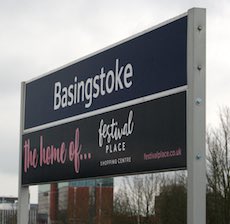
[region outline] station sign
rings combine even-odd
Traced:
[[[82,178],[90,178],[160,171],[165,170],[186,169],[186,102],[187,80],[187,16],[180,17],[136,35],[126,40],[59,69],[30,81],[25,84],[25,95],[24,130],[22,134],[22,184],[27,185],[57,181],[74,180]]]

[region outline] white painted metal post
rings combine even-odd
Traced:
[[[22,143],[22,134],[24,129],[24,125],[25,105],[25,84],[24,81],[21,85],[21,101],[20,128],[20,133],[19,152],[19,175],[18,180],[19,178],[18,185],[18,199],[17,218],[17,223],[20,224],[27,224],[29,220],[29,186],[23,187],[22,184]]]
[[[187,164],[188,176],[187,215],[187,224],[206,224],[206,172],[205,139],[205,85],[206,63],[205,59],[206,47],[206,9],[194,8],[188,11],[188,21],[187,60],[188,87],[187,98]]]

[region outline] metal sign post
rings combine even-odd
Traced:
[[[188,83],[187,100],[187,168],[188,174],[187,209],[187,224],[206,224],[206,180],[205,135],[205,48],[206,28],[205,15],[206,17],[205,9],[199,9],[195,8],[188,11],[188,19],[187,62]]]
[[[20,144],[19,151],[20,151],[19,158],[19,168],[18,195],[18,200],[17,223],[20,224],[27,224],[29,220],[29,186],[22,186],[22,161],[21,157],[23,148],[22,145],[22,135],[24,128],[24,124],[25,104],[25,84],[26,83],[22,82],[21,87],[21,105],[20,124],[20,139],[19,146]]]

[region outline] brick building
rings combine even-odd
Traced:
[[[68,222],[68,224],[75,223],[83,223],[102,224],[104,223],[109,224],[113,221],[111,220],[113,209],[113,178],[108,178],[106,179],[88,180],[80,181],[76,181],[58,184],[56,183],[49,185],[43,185],[39,186],[39,194],[38,198],[39,208],[39,223],[44,224],[48,223],[52,224]]]

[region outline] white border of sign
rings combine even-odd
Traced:
[[[205,9],[193,8],[186,13],[164,22],[145,31],[124,40],[85,57],[78,60],[65,66],[61,67],[62,68],[88,57],[91,56],[141,35],[144,33],[158,28],[187,15],[188,16],[187,47],[187,76],[188,80],[187,99],[187,164],[188,176],[187,211],[187,224],[206,224],[206,185],[205,140],[205,75],[206,71],[205,67],[206,35],[206,13]],[[21,85],[21,118],[20,123],[19,166],[18,206],[18,211],[17,224],[27,224],[29,220],[29,186],[22,186],[21,182],[22,174],[22,162],[21,158],[22,152],[22,135],[24,131],[25,95],[25,88],[26,84],[24,81]],[[54,72],[55,70],[41,76],[36,78],[36,79]],[[28,83],[34,80],[34,79],[27,82]]]

